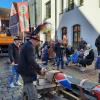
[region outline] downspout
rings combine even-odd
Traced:
[[[55,41],[57,38],[57,0],[55,0]]]

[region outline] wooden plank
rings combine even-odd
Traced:
[[[61,88],[59,90],[69,96],[75,99],[75,100],[79,100],[79,98],[68,92]]]
[[[54,84],[56,83],[51,83],[44,79],[39,79],[39,84],[38,82],[37,89],[39,90],[46,89],[55,88],[59,86],[60,85]]]

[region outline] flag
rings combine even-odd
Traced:
[[[29,20],[28,7],[28,2],[18,2],[17,4],[18,12],[19,20],[20,28],[21,32],[29,32]]]
[[[18,35],[18,30],[19,32],[18,27],[19,27],[18,24],[18,15],[15,7],[15,3],[12,3],[11,12],[10,14],[9,27],[10,34],[14,36]]]

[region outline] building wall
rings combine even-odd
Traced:
[[[62,0],[36,0],[37,8],[37,16],[38,14],[37,19],[37,24],[42,23],[46,21],[46,22],[50,22],[52,25],[51,39],[55,40],[55,31],[57,31],[57,38],[60,39],[61,39],[62,36],[61,31],[62,27],[65,26],[67,27],[68,34],[69,44],[72,44],[73,38],[73,31],[72,29],[73,25],[78,24],[81,26],[81,35],[80,33],[81,37],[82,37],[95,48],[95,45],[94,45],[96,37],[100,34],[100,21],[99,23],[100,15],[100,1],[98,0],[84,0],[84,5],[79,7],[79,3],[77,2],[80,0],[74,0],[75,2],[75,8],[73,10],[67,11],[68,7],[68,0],[63,0],[64,4],[63,5],[63,12],[61,12],[61,4]],[[47,19],[46,18],[46,3],[49,1],[51,1],[51,18]],[[34,24],[34,20],[35,22],[34,16],[35,12],[34,14],[34,8],[33,6],[33,11],[30,11],[31,17],[31,22],[33,26]],[[40,38],[44,41],[45,41],[45,36],[44,34],[40,34]],[[34,0],[31,0],[30,4],[34,3]],[[56,13],[55,10],[55,2],[56,4]]]
[[[95,48],[95,41],[96,37],[100,34],[100,21],[99,23],[100,17],[100,13],[99,0],[84,0],[84,5],[80,7],[76,7],[78,6],[78,4],[77,0],[74,1],[76,2],[75,5],[76,8],[67,12],[65,12],[62,14],[60,14],[60,16],[59,21],[60,21],[58,29],[58,38],[61,39],[61,28],[64,26],[66,26],[68,30],[68,34],[69,44],[72,44],[73,35],[72,35],[73,33],[72,26],[76,24],[79,24],[81,27],[81,37],[85,38],[83,39],[85,40],[92,45],[93,48]]]
[[[55,0],[42,0],[42,21],[51,23],[52,25],[51,38],[52,39],[54,40],[55,36]],[[46,18],[46,3],[48,2],[51,1],[51,18],[47,19]]]
[[[30,19],[31,20],[30,23],[33,28],[34,26],[39,25],[42,22],[42,9],[41,8],[43,8],[41,7],[42,6],[42,0],[25,0],[29,2],[29,13],[30,13]],[[36,9],[35,9],[35,6],[36,6]],[[36,16],[36,19],[35,19],[35,16]],[[35,15],[36,14],[36,15]]]

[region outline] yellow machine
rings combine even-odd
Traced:
[[[7,53],[8,49],[8,45],[12,43],[13,43],[14,40],[12,36],[5,33],[0,33],[0,53]]]

